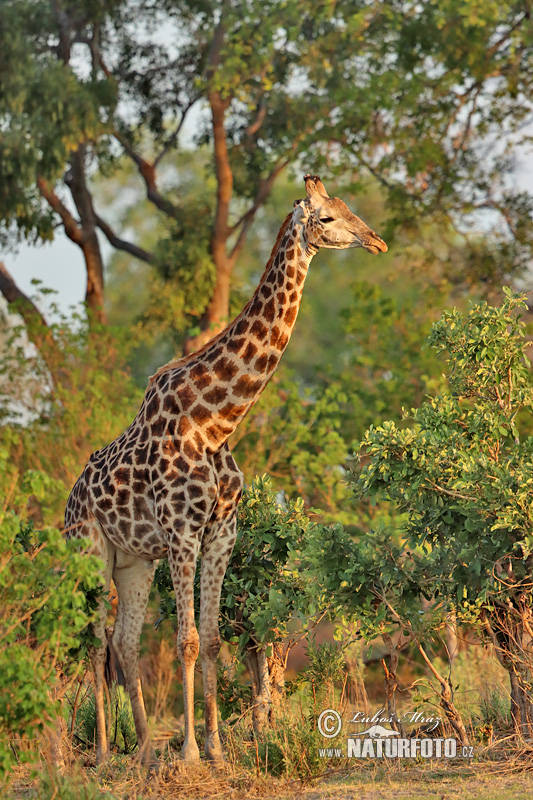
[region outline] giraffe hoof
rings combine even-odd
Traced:
[[[146,755],[141,758],[141,762],[143,767],[147,768],[150,774],[155,774],[159,772],[160,768],[160,764],[158,759],[153,751]]]
[[[200,762],[200,754],[197,746],[186,746],[184,745],[181,751],[181,758],[184,763],[189,764],[195,764]]]
[[[226,766],[226,762],[224,758],[222,753],[216,756],[212,755],[208,755],[206,752],[206,756],[212,768],[216,770],[223,770]]]
[[[100,766],[104,764],[109,760],[110,756],[110,752],[108,750],[104,751],[97,752],[96,757],[96,767]]]
[[[157,775],[160,771],[160,762],[156,759],[154,760],[145,762],[144,765],[147,769],[148,775],[153,776]]]
[[[224,755],[221,747],[211,747],[205,746],[205,752],[206,758],[210,761],[213,766],[218,767],[223,766],[225,762]]]

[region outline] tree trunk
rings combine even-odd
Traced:
[[[229,213],[233,190],[233,175],[229,158],[224,122],[229,100],[221,98],[219,92],[211,91],[208,96],[211,109],[216,180],[217,178],[216,209],[210,245],[211,253],[215,268],[215,288],[200,323],[201,333],[188,339],[185,344],[185,353],[192,353],[224,328],[228,321],[231,274],[235,260],[230,258],[227,252],[227,241],[230,233],[229,222]],[[223,35],[220,25],[216,37],[218,41]],[[216,49],[221,45],[217,40]]]
[[[455,611],[451,611],[446,620],[445,633],[445,638],[447,653],[450,664],[452,665],[458,653],[458,647],[457,628]]]
[[[272,644],[272,655],[267,658],[270,684],[271,698],[270,720],[271,724],[275,723],[276,715],[281,705],[284,696],[285,686],[285,677],[287,650],[287,644],[277,642]]]
[[[44,317],[32,300],[19,288],[4,264],[0,260],[0,291],[8,303],[12,312],[20,315],[25,323],[27,338],[34,344],[45,364],[54,383],[65,383],[67,375],[62,366],[63,362],[63,355]]]
[[[497,658],[509,675],[511,704],[511,715],[516,734],[528,739],[533,738],[533,663],[529,622],[530,612],[527,604],[516,606],[510,604],[508,608],[497,608],[489,615],[486,611],[483,617],[484,625],[492,640]]]
[[[461,745],[468,745],[469,742],[467,733],[462,718],[453,701],[453,693],[449,681],[443,676],[437,670],[421,644],[417,642],[418,649],[431,672],[438,681],[441,687],[440,696],[440,704],[447,718]]]
[[[82,236],[80,245],[85,259],[87,278],[85,299],[88,307],[98,322],[105,322],[104,301],[104,277],[103,262],[97,232],[96,216],[94,210],[91,196],[86,181],[85,145],[80,145],[70,158],[71,169],[67,177],[67,182],[79,215]]]
[[[259,648],[250,648],[247,653],[246,658],[247,665],[252,681],[252,716],[254,732],[258,738],[263,735],[269,722],[272,700],[271,686],[265,647]]]
[[[386,663],[386,658],[382,659],[382,665],[384,670],[385,680],[385,689],[387,714],[391,719],[391,724],[394,730],[398,731],[402,737],[405,737],[405,732],[403,726],[398,717],[396,707],[396,691],[398,687],[397,671],[399,660],[399,650],[390,635],[385,634],[383,637],[384,642],[389,648],[389,664]]]

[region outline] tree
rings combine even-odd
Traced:
[[[200,252],[208,255],[213,279],[199,317],[200,334],[190,336],[186,349],[192,349],[223,326],[228,318],[231,276],[253,222],[281,172],[291,163],[328,167],[328,171],[349,172],[360,189],[370,172],[382,184],[394,222],[417,228],[423,214],[430,211],[442,224],[460,225],[472,210],[504,221],[507,231],[471,243],[467,256],[471,268],[486,272],[500,261],[508,274],[523,267],[531,248],[529,196],[510,189],[506,177],[512,168],[511,157],[527,135],[520,129],[530,110],[531,80],[527,34],[528,10],[520,1],[481,5],[477,0],[450,0],[438,6],[430,0],[412,6],[398,0],[368,4],[362,0],[344,0],[318,7],[310,2],[185,3],[180,0],[116,0],[111,4],[97,0],[50,2],[46,0],[7,0],[0,40],[3,54],[0,114],[11,133],[3,136],[0,175],[4,189],[0,205],[5,232],[15,225],[20,235],[50,238],[56,221],[83,250],[88,270],[88,303],[102,316],[102,272],[97,229],[114,247],[148,263],[160,262],[175,270],[178,256],[193,272]],[[93,169],[112,170],[121,152],[134,163],[150,206],[165,220],[168,232],[162,247],[150,252],[117,232],[94,203],[89,177]],[[186,204],[181,201],[179,179],[159,180],[166,157],[180,150],[188,124],[196,129],[196,141],[210,144],[216,183],[212,204],[202,196]],[[78,220],[61,197],[66,188],[71,194]]]
[[[451,675],[446,675],[436,667],[435,654],[441,647],[440,634],[446,625],[447,611],[446,602],[439,597],[435,600],[436,585],[448,577],[440,572],[444,568],[438,551],[428,554],[410,550],[410,540],[404,541],[397,517],[382,514],[380,519],[376,519],[372,528],[353,537],[339,525],[330,526],[320,538],[311,537],[302,562],[314,588],[314,602],[327,611],[330,617],[341,623],[341,627],[367,643],[375,642],[380,636],[386,646],[388,665],[383,657],[387,709],[398,731],[405,734],[396,711],[397,666],[400,651],[409,646],[421,659],[434,683],[430,684],[453,731],[462,744],[469,743],[465,725],[454,703]],[[424,599],[426,608],[423,614]]]
[[[533,720],[533,659],[531,625],[532,618],[533,470],[533,442],[531,416],[533,396],[529,359],[525,355],[525,331],[520,316],[525,307],[524,298],[505,290],[505,299],[499,308],[485,303],[473,305],[467,313],[448,312],[434,325],[429,341],[437,351],[446,353],[449,392],[432,396],[406,417],[402,426],[390,421],[367,430],[362,442],[363,465],[356,485],[363,495],[382,497],[406,516],[404,534],[409,551],[419,550],[425,563],[427,593],[463,618],[480,620],[493,643],[498,658],[509,674],[511,687],[511,710],[517,731],[531,736]]]
[[[98,238],[94,206],[88,184],[88,161],[93,158],[91,143],[97,142],[103,135],[115,101],[115,93],[110,82],[98,76],[93,66],[85,77],[77,69],[77,48],[84,46],[90,49],[89,36],[95,37],[105,15],[105,7],[112,14],[118,3],[87,2],[82,5],[72,2],[59,3],[42,0],[9,0],[4,4],[0,32],[2,54],[0,88],[0,113],[3,123],[0,157],[1,190],[0,205],[4,242],[10,237],[24,237],[32,241],[53,239],[55,225],[60,224],[68,238],[82,249],[87,272],[86,302],[97,319],[103,320],[103,261]],[[65,197],[66,188],[75,209],[74,214]],[[60,180],[62,189],[55,187]]]

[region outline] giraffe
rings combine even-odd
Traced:
[[[111,443],[92,454],[68,497],[65,516],[67,535],[90,538],[92,550],[103,562],[102,581],[106,590],[112,578],[118,592],[118,610],[112,639],[131,701],[142,762],[154,764],[138,668],[139,642],[156,561],[167,556],[176,598],[178,625],[177,648],[182,670],[185,736],[181,756],[190,763],[200,759],[194,731],[194,668],[200,653],[205,705],[205,755],[215,763],[224,759],[217,726],[216,661],[220,646],[218,619],[222,582],[236,537],[236,514],[244,479],[229,449],[228,439],[265,387],[277,367],[294,326],[310,261],[321,247],[339,249],[362,247],[374,254],[387,251],[387,244],[338,198],[330,197],[318,176],[305,175],[306,198],[296,201],[282,224],[268,263],[255,293],[235,320],[196,352],[166,364],[151,377],[141,406],[131,425]],[[97,763],[105,759],[108,749],[104,710],[105,608],[102,601],[93,628],[102,645],[94,648],[91,656],[95,691],[97,734]],[[195,623],[193,586],[197,559],[201,554],[199,633]]]

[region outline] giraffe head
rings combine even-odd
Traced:
[[[318,248],[322,247],[337,249],[343,249],[355,247],[363,247],[369,252],[375,254],[388,251],[388,247],[381,237],[368,227],[364,221],[355,215],[341,199],[329,196],[323,184],[318,176],[306,175],[304,178],[307,198],[295,202],[295,213],[304,230],[308,242]]]

